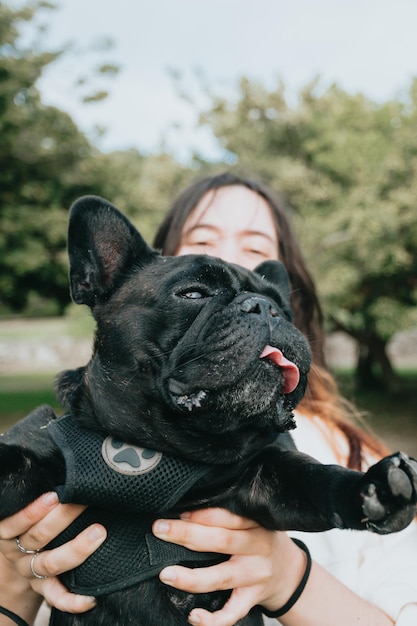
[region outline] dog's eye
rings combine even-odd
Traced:
[[[209,287],[198,284],[193,284],[191,283],[178,290],[175,295],[180,298],[194,301],[201,300],[212,297],[218,293],[214,290],[211,290]]]
[[[207,294],[204,293],[200,291],[194,290],[192,291],[188,291],[181,293],[181,297],[194,300],[201,299],[207,297]]]

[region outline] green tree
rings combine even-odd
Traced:
[[[94,158],[85,161],[81,168],[81,180],[88,180],[90,185],[87,189],[85,185],[76,187],[76,196],[85,193],[95,193],[108,199],[129,216],[148,242],[152,241],[156,229],[177,191],[187,184],[190,179],[195,176],[195,172],[188,167],[180,164],[172,155],[165,153],[150,154],[145,157],[136,150],[132,149],[127,151],[116,151],[109,153],[95,154]],[[91,186],[91,180],[96,181]]]
[[[272,90],[243,77],[235,103],[215,96],[209,109],[201,117],[201,123],[208,124],[225,150],[226,158],[242,171],[256,172],[284,194],[296,211],[294,217],[305,253],[314,272],[324,303],[330,328],[342,329],[357,340],[360,347],[357,370],[358,382],[367,385],[381,382],[392,388],[396,383],[396,377],[386,352],[387,344],[397,330],[416,323],[417,283],[417,223],[415,216],[417,173],[417,81],[413,82],[405,102],[393,101],[378,105],[361,95],[349,95],[336,86],[320,91],[317,81],[307,86],[293,105],[288,104],[282,83]]]
[[[16,9],[0,2],[0,201],[0,313],[23,311],[29,306],[39,312],[62,312],[68,302],[67,267],[65,251],[68,207],[80,187],[88,188],[94,185],[88,177],[88,168],[82,169],[81,165],[92,158],[96,152],[68,115],[60,110],[43,104],[37,86],[37,81],[46,67],[60,57],[61,51],[50,52],[40,49],[37,43],[43,31],[40,16],[54,6],[40,1]],[[32,32],[32,39],[28,41],[28,32]]]

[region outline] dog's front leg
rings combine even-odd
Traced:
[[[18,511],[43,493],[52,489],[57,485],[57,481],[62,473],[61,468],[50,462],[38,459],[34,454],[18,446],[0,443],[0,520]]]
[[[56,416],[51,408],[43,405],[16,424],[0,438],[0,520],[12,514],[19,510],[42,493],[46,492],[64,481],[65,473],[65,468],[62,456],[47,433],[46,426]]]
[[[321,531],[332,528],[368,529],[380,533],[396,532],[407,526],[416,514],[417,488],[417,462],[401,454],[393,455],[372,466],[366,474],[334,465],[323,465],[312,458],[297,451],[283,451],[273,445],[262,451],[250,464],[241,478],[230,502],[225,504],[235,512],[259,521],[264,527],[279,530],[290,530]]]

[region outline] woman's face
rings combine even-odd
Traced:
[[[177,255],[194,254],[206,254],[252,269],[265,260],[278,260],[278,239],[274,223],[269,206],[263,198],[255,192],[243,186],[236,186],[222,187],[215,191],[211,191],[205,194],[185,223]]]

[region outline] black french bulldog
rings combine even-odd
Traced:
[[[183,511],[216,505],[255,520],[268,529],[320,531],[336,527],[387,533],[402,530],[415,516],[417,463],[400,453],[387,457],[364,473],[322,464],[296,450],[287,431],[295,426],[292,412],[304,394],[311,359],[307,341],[291,323],[290,290],[284,266],[277,262],[264,262],[253,272],[208,256],[163,257],[148,246],[130,222],[110,203],[93,195],[79,199],[71,209],[68,243],[72,300],[90,307],[97,324],[93,357],[85,367],[59,375],[56,392],[68,413],[58,419],[49,407],[41,407],[5,434],[0,445],[0,518],[10,515],[47,490],[56,489],[62,501],[90,504],[85,513],[50,546],[66,541],[94,520],[107,525],[108,541],[83,565],[62,578],[72,590],[98,596],[98,606],[86,614],[72,615],[53,611],[51,624],[101,626],[142,626],[185,626],[190,610],[196,606],[218,611],[230,593],[190,594],[162,585],[156,575],[165,565],[179,562],[192,566],[210,565],[227,557],[195,553],[154,539],[149,526],[156,517],[176,517]],[[245,626],[262,624],[262,608],[256,607],[238,623]]]

